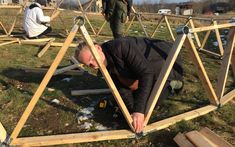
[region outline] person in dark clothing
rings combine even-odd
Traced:
[[[117,38],[122,37],[122,31],[123,23],[126,23],[129,19],[130,14],[133,1],[131,0],[102,0],[103,10],[103,14],[106,20],[109,21],[110,25],[110,27],[112,31],[114,38]]]
[[[123,37],[121,38],[115,39],[104,43],[101,45],[96,44],[95,46],[99,53],[101,62],[106,66],[122,98],[128,109],[132,115],[133,121],[133,125],[135,129],[136,133],[142,132],[143,127],[144,117],[146,104],[149,98],[152,89],[158,77],[166,59],[172,47],[172,43],[161,40],[147,38],[137,37]],[[183,70],[181,64],[180,57],[178,57],[176,62],[163,89],[162,93],[159,99],[163,99],[167,97],[171,90],[174,89],[174,85],[175,81],[182,81]],[[98,69],[98,65],[95,60],[90,51],[88,46],[81,43],[75,53],[75,57],[82,63],[95,69]],[[179,82],[182,84],[178,84],[178,89],[182,87],[183,82]]]

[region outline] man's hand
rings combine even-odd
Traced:
[[[144,125],[143,127],[144,124],[144,114],[143,113],[135,112],[133,114],[132,112],[133,126],[135,130],[135,133],[141,133],[143,130]]]

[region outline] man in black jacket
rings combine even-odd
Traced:
[[[101,62],[106,66],[120,94],[128,109],[132,115],[133,120],[133,124],[136,133],[140,133],[143,128],[145,108],[153,86],[159,75],[162,67],[172,47],[172,43],[160,40],[146,38],[136,37],[123,37],[103,43],[101,46],[97,44],[95,46],[99,53]],[[166,98],[172,89],[172,81],[182,81],[183,70],[181,66],[181,62],[179,56],[176,62],[163,89],[162,93],[159,99]],[[82,43],[79,46],[75,53],[75,57],[82,63],[95,69],[98,69],[98,65],[96,62],[89,49],[89,47]],[[181,88],[183,83],[181,83],[179,88]]]

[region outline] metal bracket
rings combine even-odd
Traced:
[[[78,16],[74,18],[74,25],[78,25],[81,26],[85,24],[85,21],[83,17],[82,16]]]

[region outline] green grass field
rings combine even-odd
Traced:
[[[129,129],[127,124],[123,120],[112,118],[113,110],[110,105],[105,109],[98,109],[97,105],[100,99],[107,97],[113,101],[113,96],[107,95],[70,96],[71,90],[107,88],[105,81],[101,78],[87,74],[80,76],[71,76],[59,75],[52,78],[22,130],[19,136],[39,136],[82,132],[97,131],[97,126],[105,126],[108,130],[123,129]],[[35,56],[39,50],[40,46],[12,44],[13,45],[0,46],[0,121],[5,127],[9,134],[13,131],[22,114],[42,80],[44,74],[38,74],[26,73],[20,68],[32,68],[49,67],[53,61],[60,48],[58,47],[52,47],[40,58]],[[174,136],[179,132],[184,132],[207,127],[235,146],[235,103],[233,99],[232,101],[215,111],[208,114],[192,120],[180,122],[166,129],[148,134],[148,135],[137,140],[133,139],[87,143],[72,145],[62,145],[65,146],[120,146],[146,146],[169,147],[177,146],[173,140]],[[180,94],[176,95],[172,95],[166,100],[163,103],[154,113],[150,121],[153,122],[207,105],[209,101],[204,88],[202,86],[190,56],[187,48],[183,48],[180,54],[183,58],[183,66],[185,71],[184,78],[184,87]],[[221,60],[199,53],[213,86],[216,87],[217,79]],[[64,27],[70,30],[72,28],[74,13],[68,11],[61,13],[65,24],[63,24],[57,19],[52,25],[54,33],[64,33]],[[91,119],[78,122],[77,118],[81,111],[88,107],[94,107],[93,116]],[[157,32],[154,38],[157,38],[172,41],[164,23]],[[136,20],[127,35],[135,36],[145,36],[139,24]],[[70,58],[73,54],[75,49],[71,47],[66,54],[60,66],[70,65]],[[102,17],[89,17],[96,31],[98,31],[103,21]],[[226,88],[226,92],[235,88],[235,83],[232,75],[230,72]],[[143,21],[149,34],[154,31],[154,24]],[[15,34],[22,32],[22,27],[21,16],[14,31]],[[111,36],[109,26],[107,23],[101,34]],[[100,43],[111,38],[110,37],[92,37],[96,41]],[[94,125],[89,129],[85,129],[81,126],[86,122]],[[13,19],[0,19],[4,24],[10,24]],[[0,18],[9,16],[8,12],[3,11]],[[61,103],[57,104],[50,102],[54,99],[58,99]],[[66,39],[57,37],[55,41],[62,42]],[[84,40],[78,35],[75,42]],[[90,28],[86,22],[87,30],[92,33]],[[68,77],[70,81],[63,80]],[[203,38],[203,33],[199,35]],[[55,91],[50,91],[51,87]],[[9,25],[5,26],[9,29]],[[176,29],[174,25],[173,31]]]

